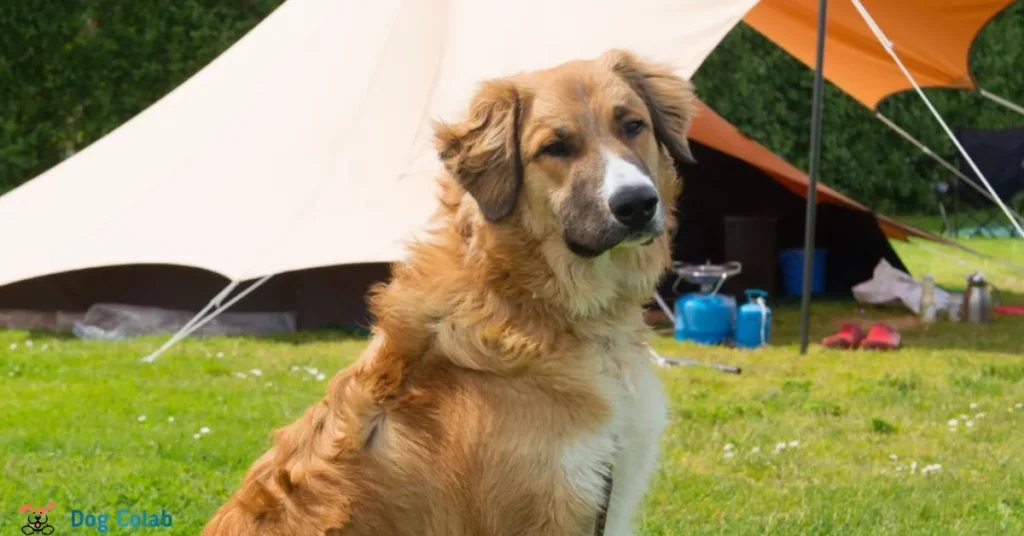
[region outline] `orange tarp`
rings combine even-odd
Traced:
[[[698,112],[689,136],[692,140],[744,161],[756,167],[793,192],[806,198],[809,180],[806,174],[782,158],[743,134],[733,125],[702,103],[698,101]],[[933,240],[944,241],[940,238],[882,215],[876,214],[879,224],[886,236],[895,239],[904,240],[911,235]],[[869,208],[826,186],[819,183],[816,196],[817,202],[831,203],[869,212]]]
[[[921,86],[976,89],[968,63],[971,45],[985,24],[1014,0],[861,0],[864,6],[894,46],[895,51]],[[828,5],[827,33],[823,76],[870,109],[874,109],[888,95],[913,88],[873,34],[850,0],[831,0]],[[815,65],[818,0],[762,0],[743,18],[746,23],[808,66]]]

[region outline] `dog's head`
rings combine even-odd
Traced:
[[[570,62],[550,69],[485,82],[471,100],[468,118],[461,123],[436,125],[436,141],[441,158],[450,174],[473,199],[483,220],[494,226],[515,225],[542,241],[557,241],[577,259],[592,259],[614,251],[640,251],[657,241],[667,251],[667,233],[675,229],[674,203],[681,187],[674,161],[692,161],[686,137],[695,106],[691,83],[673,74],[670,68],[644,61],[625,51],[612,50],[594,60]]]

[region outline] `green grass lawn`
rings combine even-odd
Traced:
[[[663,437],[664,456],[642,515],[642,534],[1024,534],[1024,318],[1001,317],[991,326],[938,325],[904,328],[905,349],[891,354],[831,351],[814,346],[806,357],[796,351],[798,312],[789,307],[776,309],[774,347],[757,351],[703,348],[658,338],[656,345],[663,354],[740,365],[745,372],[739,377],[701,368],[677,368],[660,371],[672,402],[672,424]],[[365,341],[312,334],[274,342],[227,338],[185,341],[151,365],[137,361],[161,342],[159,337],[117,343],[81,341],[10,331],[0,333],[0,396],[0,534],[20,534],[20,504],[56,502],[50,518],[59,535],[71,533],[71,510],[108,515],[110,532],[125,532],[115,521],[117,511],[170,513],[174,527],[153,533],[195,534],[238,483],[249,464],[270,445],[269,431],[292,420],[321,397],[327,384],[316,373],[332,374],[357,356]],[[907,243],[896,246],[915,274],[935,273],[940,283],[956,288],[974,265],[983,269],[1013,301],[1024,303],[1024,279],[997,265],[969,261],[970,267]],[[818,340],[846,319],[908,321],[900,309],[866,309],[853,303],[827,303],[813,308],[813,339]],[[1011,240],[992,240],[980,245],[1003,258],[1024,264],[1024,248]]]

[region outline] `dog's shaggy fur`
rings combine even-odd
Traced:
[[[239,490],[210,520],[204,535],[591,535],[604,491],[604,474],[611,465],[614,479],[606,535],[628,535],[656,456],[658,436],[665,422],[665,400],[650,364],[642,308],[670,261],[669,234],[675,230],[674,204],[681,187],[674,162],[690,158],[686,136],[693,109],[692,87],[665,66],[649,63],[625,51],[610,51],[595,59],[486,82],[477,92],[463,123],[435,125],[438,151],[447,170],[440,179],[441,205],[428,239],[412,244],[409,261],[394,266],[392,282],[373,291],[374,339],[358,361],[332,378],[326,397],[298,421],[276,432],[276,445],[253,465]],[[661,204],[650,226],[631,235],[617,226],[601,193],[614,169],[640,173],[656,191]]]

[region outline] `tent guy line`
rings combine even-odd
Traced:
[[[224,311],[258,288],[276,274],[268,274],[251,284],[230,300],[222,305],[221,303],[226,296],[239,285],[240,281],[232,281],[202,310],[198,313],[160,347],[149,355],[141,358],[141,362],[153,363],[161,354],[211,321]]]
[[[877,24],[860,0],[851,0],[855,7],[880,43],[896,63],[922,100],[966,161],[988,190],[996,204],[1000,207],[1016,230],[1020,237],[1024,239],[1024,228],[1009,208],[1005,205],[971,157],[963,147],[950,128],[925,94],[916,80],[906,67],[895,51],[892,43]]]
[[[979,92],[982,96],[991,101],[1001,105],[1006,108],[1016,112],[1019,114],[1024,115],[1024,107],[1006,99],[998,95],[996,95],[980,87]]]

